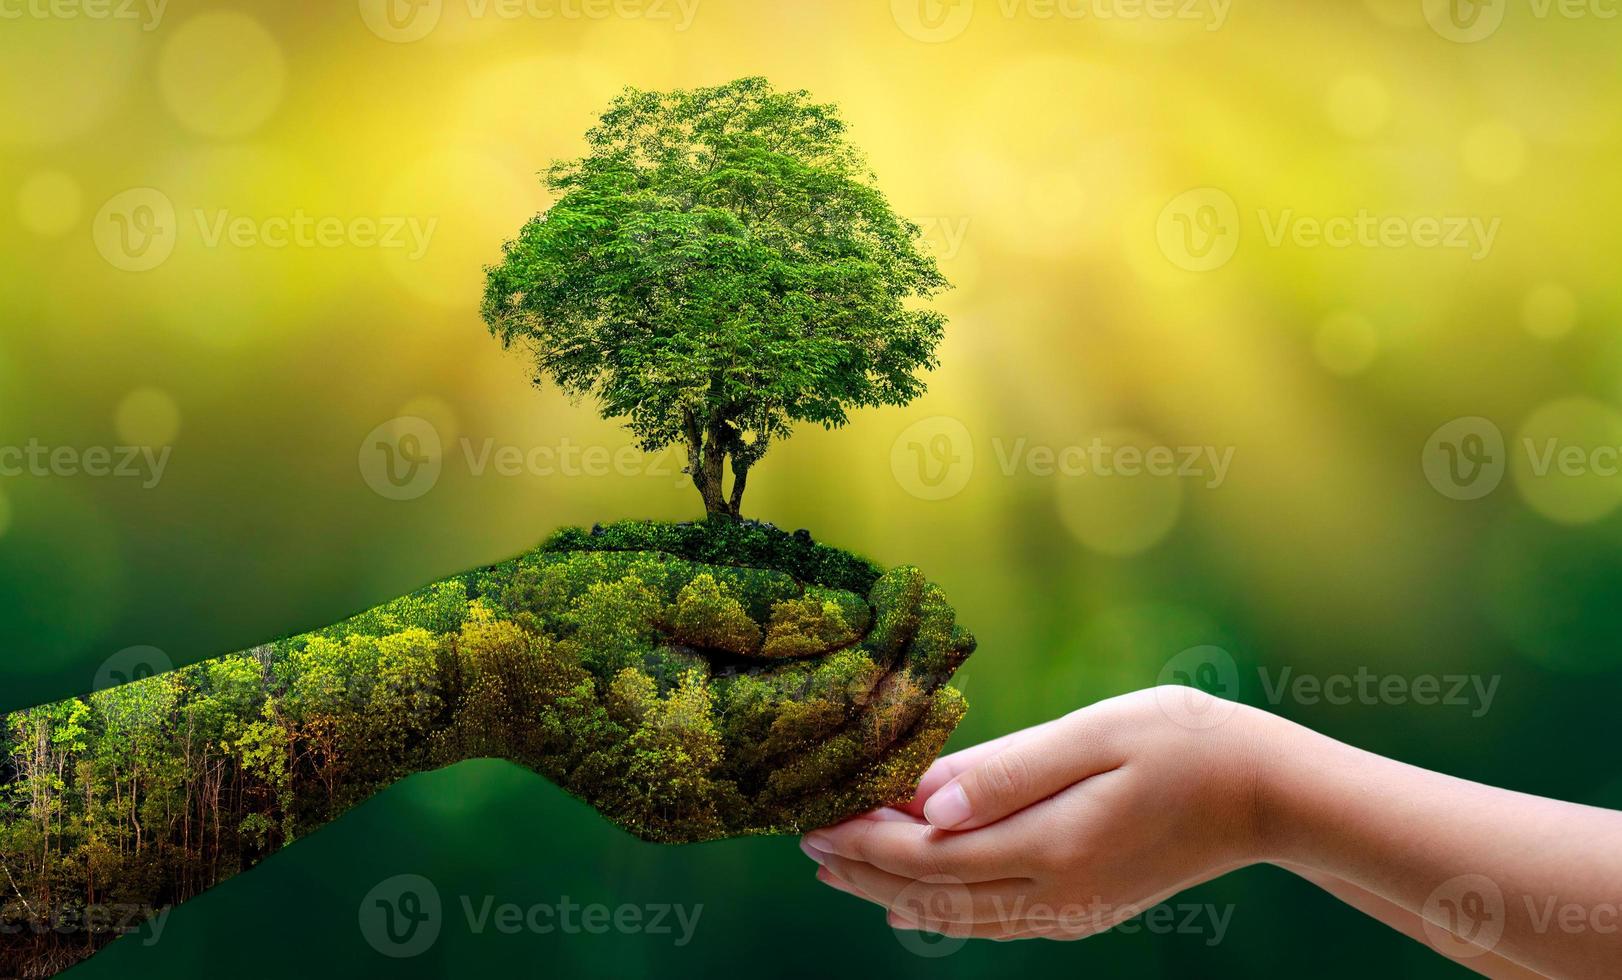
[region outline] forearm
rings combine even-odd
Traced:
[[[1292,872],[1350,906],[1416,941],[1429,944],[1424,921],[1420,915],[1362,888],[1319,871],[1279,861],[1281,867]],[[1494,952],[1483,952],[1476,955],[1450,957],[1492,980],[1545,980],[1545,975],[1513,962]]]
[[[1274,717],[1264,723],[1270,748],[1259,771],[1258,802],[1264,858],[1333,876],[1422,918],[1422,932],[1436,949],[1469,963],[1489,951],[1548,976],[1611,977],[1622,958],[1622,814],[1488,787],[1390,760],[1350,747]]]

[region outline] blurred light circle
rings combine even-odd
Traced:
[[[1379,340],[1374,327],[1364,316],[1348,311],[1340,311],[1330,315],[1320,325],[1314,338],[1314,352],[1320,364],[1333,373],[1344,376],[1356,375],[1368,369],[1375,359],[1379,349]]]
[[[24,227],[35,234],[47,237],[60,237],[70,232],[78,221],[82,211],[83,195],[78,183],[71,177],[58,171],[42,171],[27,178],[18,189],[17,202],[19,217]]]
[[[1182,510],[1183,490],[1180,476],[1152,474],[1143,463],[1145,453],[1159,445],[1151,436],[1134,430],[1122,429],[1102,433],[1066,450],[1080,467],[1072,475],[1061,470],[1046,478],[1053,482],[1057,510],[1064,525],[1076,540],[1094,552],[1122,558],[1144,552],[1161,541],[1175,526]]]
[[[119,437],[127,446],[161,447],[171,445],[178,434],[181,418],[179,407],[170,395],[156,388],[142,388],[129,393],[120,403],[115,412],[115,427]]]
[[[1525,165],[1526,149],[1524,137],[1518,129],[1499,119],[1475,126],[1466,135],[1462,145],[1463,160],[1467,172],[1482,182],[1497,184],[1509,182],[1520,175]]]
[[[1331,122],[1337,131],[1348,137],[1360,138],[1372,135],[1386,123],[1389,114],[1390,96],[1386,86],[1376,78],[1365,74],[1343,75],[1333,83],[1326,97],[1326,108]]]
[[[1590,523],[1605,517],[1622,504],[1622,414],[1609,406],[1584,396],[1552,401],[1533,412],[1522,424],[1511,452],[1511,471],[1522,498],[1533,510],[1552,521],[1573,525]]]
[[[1561,284],[1549,282],[1534,286],[1524,296],[1522,304],[1522,323],[1530,335],[1543,340],[1556,340],[1568,334],[1576,324],[1578,316],[1578,306],[1576,298],[1570,290]]]
[[[36,147],[53,145],[80,136],[102,122],[133,91],[131,82],[143,50],[144,35],[133,23],[122,30],[88,18],[0,17],[0,91],[7,93],[0,101],[0,145]]]
[[[274,111],[282,99],[286,71],[284,57],[278,42],[252,17],[237,12],[209,12],[186,21],[172,34],[162,52],[158,69],[159,83],[167,107],[180,122],[199,134],[222,137],[239,136],[256,130]]]

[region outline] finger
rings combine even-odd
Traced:
[[[933,794],[954,778],[998,751],[1036,735],[1056,724],[1057,719],[1010,733],[937,759],[924,774],[912,799],[898,808],[921,819],[924,805]]]
[[[885,807],[859,815],[845,822],[863,821],[878,822],[895,822],[918,826],[928,826],[921,818],[890,807]],[[820,865],[826,862],[829,853],[811,845],[806,838],[802,838],[800,845],[802,852]]]
[[[993,882],[969,884],[946,878],[919,881],[898,876],[868,864],[831,855],[817,876],[826,883],[836,882],[853,886],[856,894],[888,909],[899,911],[911,917],[961,922],[990,922],[1010,919],[1015,910],[1024,908],[1029,902],[1027,893],[1032,884],[1029,879],[1009,879]]]
[[[1068,716],[1034,737],[1014,743],[982,759],[932,794],[925,803],[924,815],[931,825],[940,830],[962,831],[985,826],[1047,798],[1084,779],[1117,768],[1125,762],[1125,756],[1114,746],[1107,730],[1084,711]]]
[[[924,823],[921,817],[908,813],[901,809],[893,807],[884,807],[861,815],[852,819],[862,819],[878,821],[903,822],[916,825]]]
[[[1027,867],[1020,857],[1020,849],[1006,841],[1003,834],[951,834],[938,831],[926,823],[888,819],[857,819],[815,831],[802,840],[807,854],[818,860],[818,854],[837,856],[870,864],[896,875],[915,880],[944,875],[966,882],[982,882],[1021,876]]]

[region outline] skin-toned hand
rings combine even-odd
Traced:
[[[1256,748],[1241,724],[1222,739],[1195,739],[1157,706],[1153,692],[1138,692],[940,760],[926,775],[913,805],[814,832],[805,839],[806,851],[823,865],[823,880],[889,906],[893,923],[962,936],[1077,938],[1105,930],[1190,886],[1247,863],[1255,848],[1256,824],[1253,800],[1242,788],[1254,783]]]
[[[887,908],[891,925],[962,937],[1074,939],[1104,931],[1191,886],[1252,863],[1276,863],[1476,971],[1502,978],[1615,976],[1622,951],[1622,813],[1527,796],[1439,775],[1354,749],[1264,712],[1175,686],[1131,693],[943,758],[924,776],[914,801],[811,833],[801,842],[824,883]]]

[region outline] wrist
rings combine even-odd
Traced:
[[[1303,736],[1311,736],[1310,732],[1287,720],[1255,707],[1241,705],[1234,717],[1235,754],[1238,761],[1234,792],[1242,807],[1243,863],[1275,863],[1296,859],[1290,795],[1293,788],[1291,775],[1300,771],[1303,752]]]

